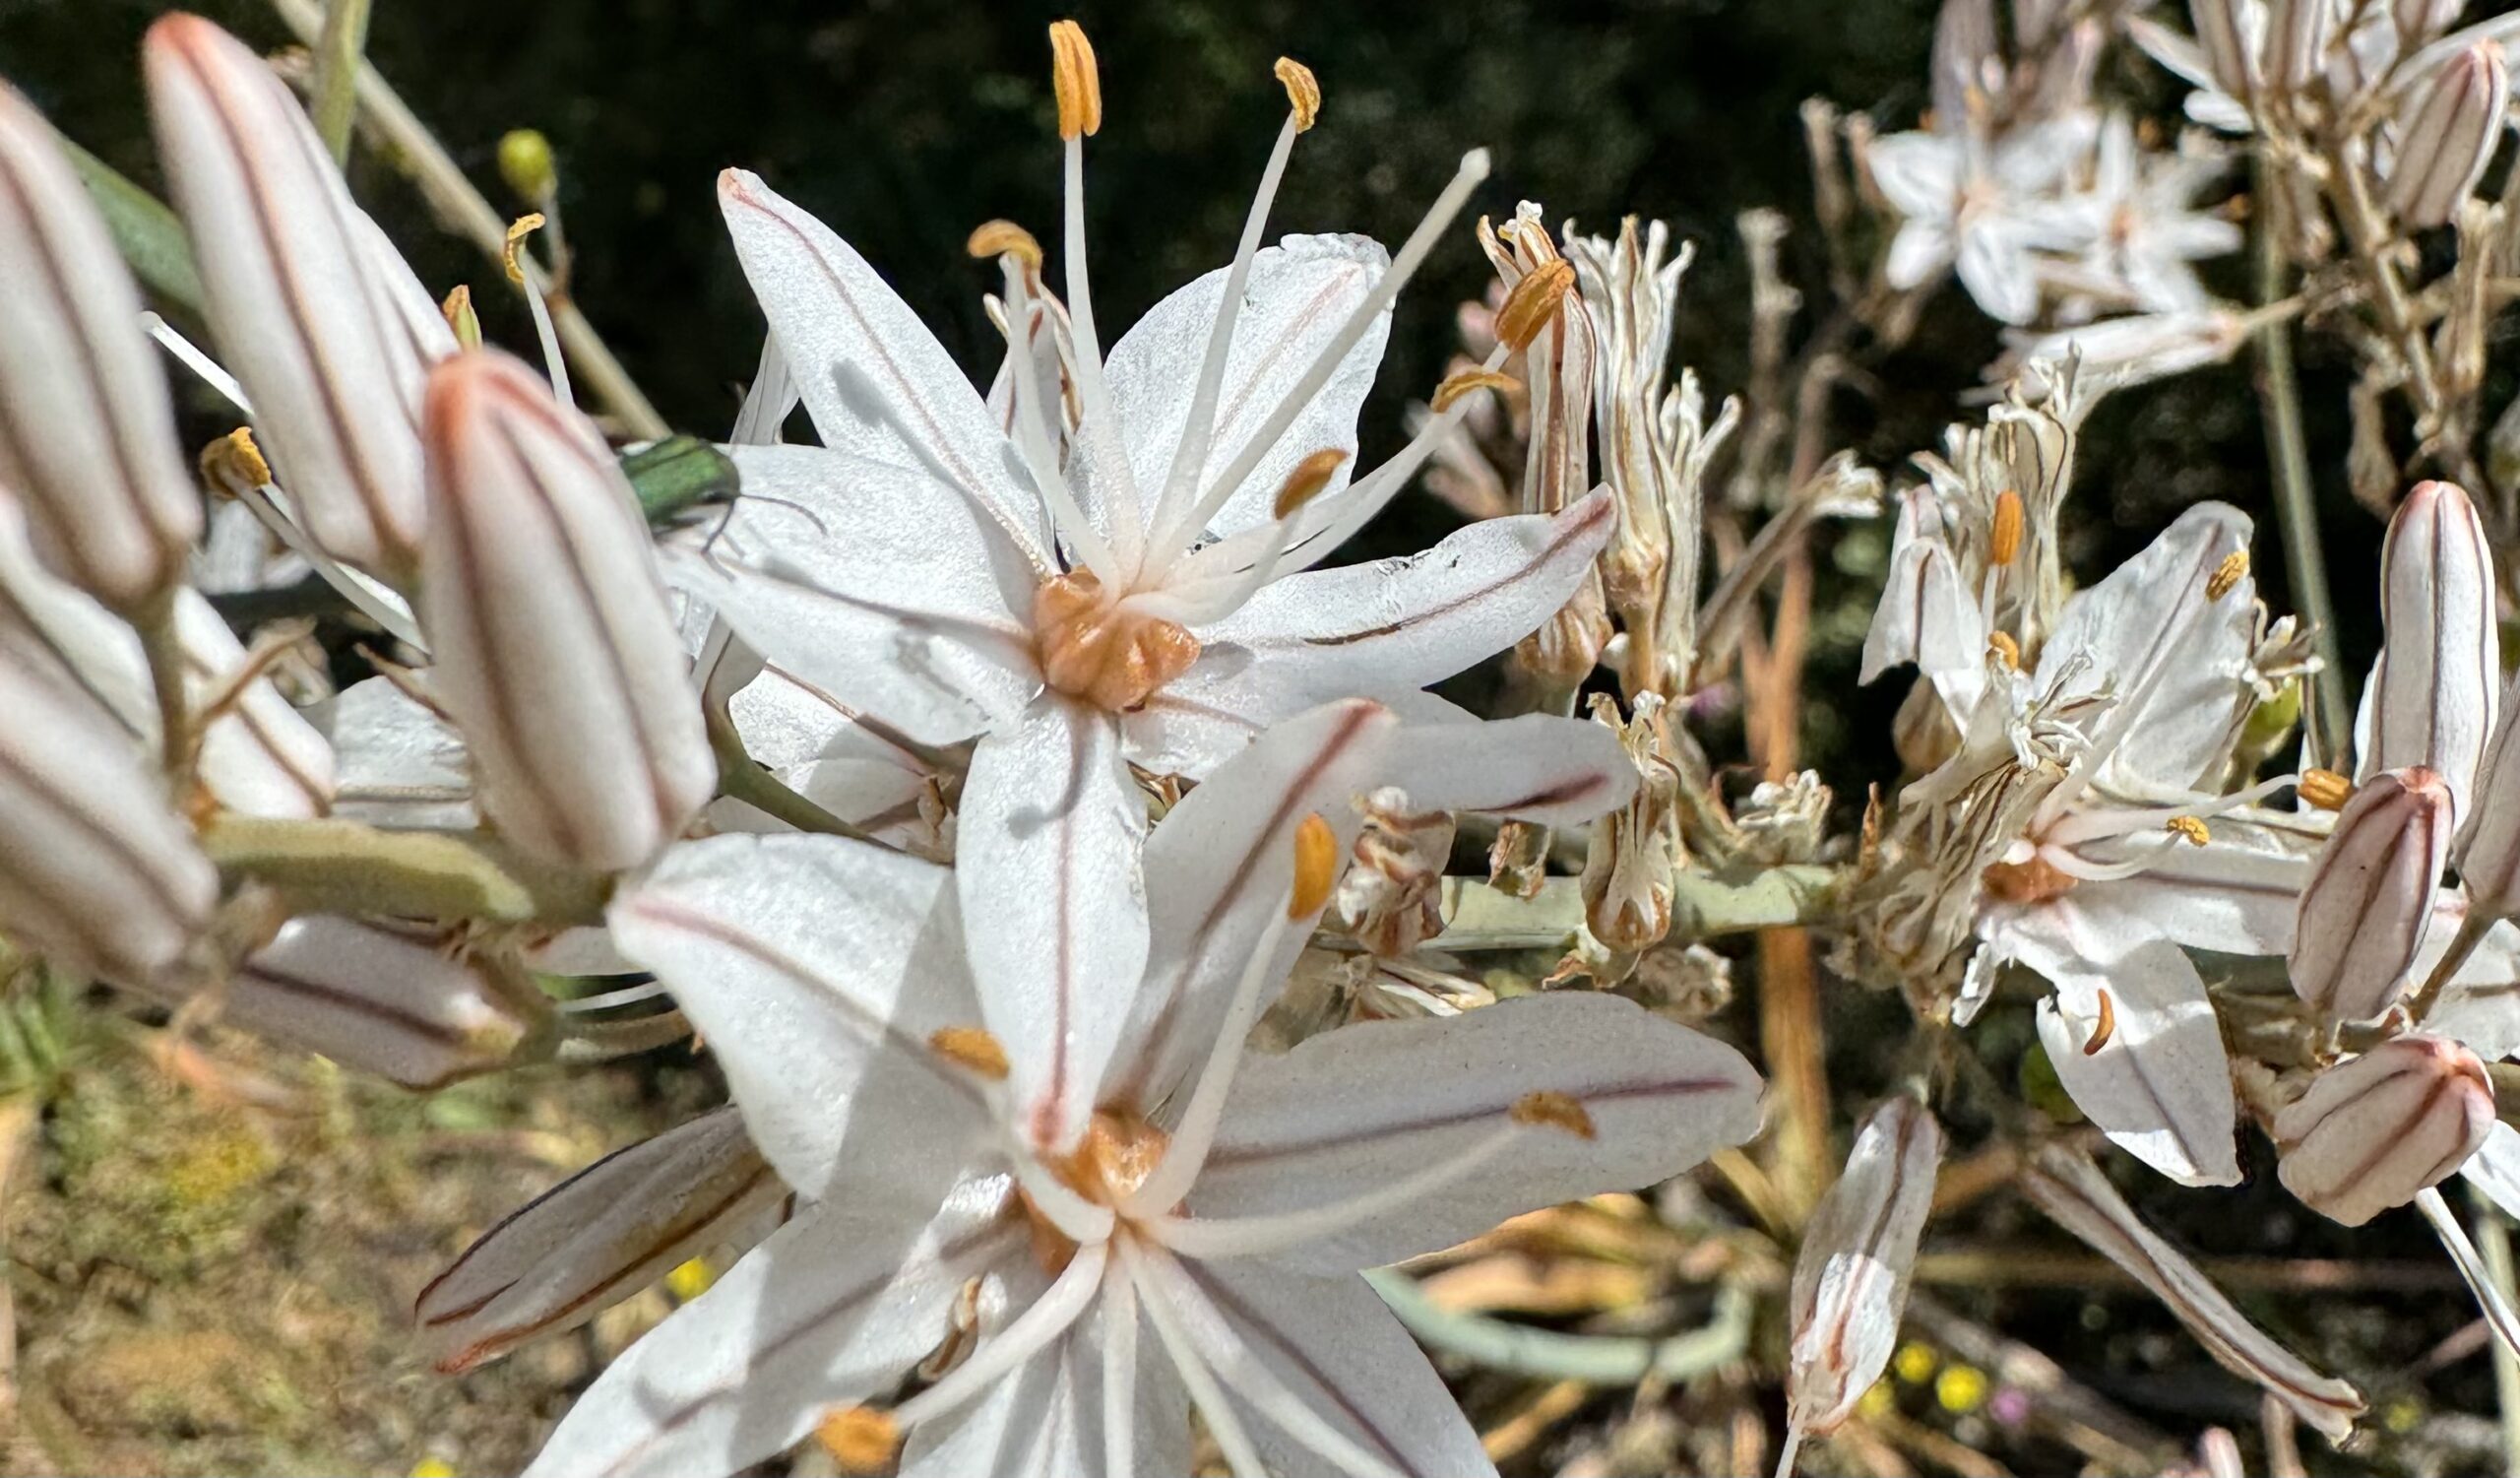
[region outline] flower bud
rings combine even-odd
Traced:
[[[1373,955],[1394,957],[1406,955],[1442,931],[1441,882],[1456,831],[1451,814],[1445,810],[1412,811],[1406,792],[1387,786],[1365,797],[1360,807],[1365,820],[1353,849],[1355,866],[1347,869],[1338,886],[1338,909],[1354,935]]]
[[[2495,918],[2520,916],[2520,694],[2504,693],[2493,735],[2479,770],[2474,803],[2458,837],[2454,856],[2472,912]]]
[[[142,300],[102,222],[46,122],[14,91],[0,83],[0,279],[9,289],[0,294],[0,490],[22,498],[42,558],[50,568],[119,610],[132,614],[181,577],[186,549],[203,528],[200,500],[180,457],[162,368],[141,325]]]
[[[2190,0],[2191,26],[2215,85],[2230,97],[2245,101],[2251,94],[2249,48],[2241,20],[2239,0]]]
[[[55,680],[14,651],[0,651],[0,932],[66,966],[129,985],[149,985],[167,975],[210,926],[220,892],[217,871],[165,799],[165,782],[144,763],[141,749],[94,698]]]
[[[2383,548],[2383,651],[2373,668],[2367,692],[2362,774],[2423,766],[2441,778],[2459,819],[2467,817],[2478,766],[2494,724],[2500,672],[2493,565],[2480,518],[2465,491],[2448,482],[2425,482],[2411,489],[2392,518]]]
[[[2499,44],[2487,38],[2452,57],[2416,96],[2412,113],[2404,118],[2388,183],[2386,204],[2409,227],[2427,228],[2447,224],[2473,190],[2499,143],[2507,101],[2508,68]]]
[[[1894,1349],[1919,1240],[1929,1213],[1943,1134],[1928,1109],[1904,1093],[1877,1107],[1861,1125],[1841,1177],[1823,1197],[1806,1228],[1792,1279],[1789,1394],[1790,1421],[1799,1431],[1823,1436],[1844,1422],[1883,1371]]]
[[[2400,996],[2432,920],[2434,891],[2447,857],[2451,831],[2451,803],[2447,789],[2432,771],[2417,768],[2380,773],[2357,791],[2341,811],[2300,894],[2294,942],[2288,958],[2293,985],[2300,997],[2335,1021],[2368,1020],[2386,1010]]]
[[[2495,1120],[2494,1096],[2481,1061],[2468,1049],[2444,1037],[2406,1034],[2320,1072],[2303,1095],[2276,1115],[2272,1125],[2282,1184],[2303,1203],[2345,1226],[2360,1226],[2380,1212],[2406,1203],[2452,1174],[2479,1148]]]
[[[257,430],[313,542],[331,555],[402,584],[410,576],[426,511],[417,418],[427,363],[455,350],[453,331],[370,220],[356,206],[307,117],[282,80],[252,51],[208,21],[178,13],[155,24],[145,44],[145,65],[156,131],[172,197],[189,226],[206,289],[205,311],[229,367],[250,397]]]
[[[2266,30],[2261,50],[2261,75],[2268,88],[2276,94],[2294,94],[2319,75],[2332,29],[2334,5],[2331,0],[2266,0]]]
[[[438,695],[469,743],[482,806],[490,820],[522,848],[550,860],[604,872],[632,868],[651,859],[681,832],[714,791],[716,770],[655,555],[631,491],[594,427],[520,362],[493,350],[446,359],[430,376],[425,426],[433,508],[420,567],[419,608],[433,647]]]

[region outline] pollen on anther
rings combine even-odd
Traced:
[[[1275,64],[1274,75],[1287,92],[1297,132],[1307,131],[1316,124],[1321,103],[1321,92],[1315,76],[1309,68],[1292,58],[1281,56]]]
[[[1576,1097],[1563,1091],[1544,1090],[1527,1094],[1516,1100],[1509,1109],[1509,1118],[1517,1124],[1557,1128],[1587,1140],[1597,1139],[1598,1129],[1590,1114]]]
[[[865,1405],[832,1410],[815,1427],[815,1437],[844,1475],[875,1474],[889,1467],[899,1452],[901,1442],[900,1426],[889,1414]]]
[[[1293,840],[1293,884],[1288,911],[1289,920],[1301,920],[1319,911],[1328,901],[1338,870],[1338,845],[1335,833],[1322,815],[1309,813],[1297,826]]]
[[[1049,37],[1053,52],[1053,82],[1058,113],[1058,132],[1064,141],[1097,134],[1102,117],[1098,69],[1092,45],[1077,23],[1063,19],[1049,26]]]
[[[989,221],[975,228],[966,243],[969,256],[979,259],[1013,255],[1028,268],[1039,269],[1043,259],[1038,240],[1028,230],[1012,222],[1000,219]]]
[[[1557,315],[1565,297],[1575,285],[1576,272],[1572,263],[1559,259],[1536,268],[1516,283],[1493,320],[1497,339],[1515,352],[1523,352]]]
[[[2088,1057],[2098,1054],[2112,1037],[2115,1023],[2113,1003],[2107,989],[2097,991],[2097,1018],[2093,1031],[2081,1049],[2082,1055]]]
[[[1465,396],[1482,389],[1493,390],[1501,394],[1508,394],[1521,388],[1520,382],[1511,376],[1495,371],[1480,369],[1472,369],[1453,374],[1439,384],[1430,400],[1431,410],[1439,415],[1448,411]]]
[[[261,487],[271,482],[273,475],[249,428],[240,427],[205,446],[198,463],[205,480],[215,489],[232,496],[242,489]]]
[[[1991,524],[1989,555],[1997,566],[2009,565],[2017,555],[2022,541],[2024,525],[2024,504],[2019,492],[2006,488],[1996,499]]]
[[[2353,782],[2338,772],[2321,768],[2312,768],[2302,772],[2298,787],[2299,799],[2315,808],[2332,811],[2341,809],[2353,793]]]
[[[2183,814],[2171,817],[2165,824],[2166,830],[2192,845],[2202,847],[2210,841],[2210,832],[2206,822],[2197,816]]]
[[[2205,592],[2209,601],[2218,601],[2231,592],[2249,571],[2249,559],[2246,550],[2236,550],[2222,558],[2208,579]]]
[[[1002,1081],[1009,1075],[1010,1064],[1003,1046],[985,1029],[966,1026],[948,1026],[937,1030],[929,1036],[929,1047],[939,1056],[989,1080]]]
[[[1998,630],[1990,633],[1988,639],[1988,652],[1998,660],[2009,671],[2018,672],[2023,664],[2018,641],[2008,632]]]
[[[1289,473],[1276,497],[1273,507],[1273,517],[1280,519],[1287,518],[1320,494],[1340,468],[1349,460],[1350,454],[1341,448],[1323,448],[1305,457]]]
[[[546,219],[541,213],[529,213],[513,221],[507,229],[502,254],[502,265],[511,284],[523,286],[527,280],[520,258],[524,241],[533,233],[546,225]]]

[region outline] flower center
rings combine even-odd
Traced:
[[[1114,713],[1134,710],[1192,664],[1200,654],[1200,643],[1179,623],[1135,611],[1106,595],[1100,580],[1089,571],[1079,570],[1048,578],[1037,592],[1034,609],[1036,654],[1046,683],[1055,690]]]
[[[2049,901],[2070,890],[2077,881],[2072,875],[2056,868],[2043,856],[2033,855],[2028,861],[2020,863],[1995,863],[1984,869],[1983,878],[1987,893],[1997,900],[2012,904],[2032,904]]]
[[[1094,1203],[1120,1210],[1127,1198],[1143,1186],[1161,1162],[1171,1139],[1132,1108],[1114,1107],[1098,1110],[1082,1142],[1071,1155],[1046,1165],[1057,1180]],[[1033,1252],[1045,1272],[1055,1276],[1077,1253],[1077,1243],[1053,1223],[1025,1191],[1016,1192],[1031,1229]]]

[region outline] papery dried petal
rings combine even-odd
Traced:
[[[2278,1113],[2272,1124],[2282,1183],[2302,1202],[2343,1225],[2358,1226],[2448,1177],[2481,1145],[2495,1120],[2494,1096],[2481,1061],[2456,1041],[2426,1035],[2405,1035],[2320,1072],[2303,1095]]]
[[[445,361],[429,380],[427,438],[434,508],[421,565],[420,607],[438,661],[433,671],[440,699],[466,735],[484,810],[507,836],[536,855],[596,870],[618,870],[644,864],[680,833],[714,791],[716,770],[651,545],[630,489],[593,426],[513,357],[481,350]]]
[[[1345,872],[1337,890],[1337,908],[1351,932],[1372,955],[1402,957],[1442,931],[1441,884],[1456,829],[1449,811],[1413,809],[1405,791],[1386,786],[1363,799],[1364,825],[1353,849],[1355,865]]]
[[[141,749],[101,705],[8,653],[0,653],[0,930],[68,967],[135,986],[164,979],[209,928],[220,891],[217,871],[165,799],[165,782],[144,762]]]
[[[1679,773],[1662,749],[1663,701],[1653,693],[1639,693],[1634,700],[1635,716],[1622,724],[1614,701],[1602,694],[1593,699],[1594,719],[1617,732],[1638,777],[1637,788],[1624,806],[1597,820],[1590,833],[1581,886],[1588,926],[1596,939],[1614,952],[1637,954],[1664,940],[1671,925],[1674,871],[1681,846],[1678,825]]]
[[[2042,1149],[2020,1178],[2021,1189],[2047,1215],[2127,1272],[2162,1301],[2220,1365],[2260,1384],[2304,1422],[2336,1441],[2343,1441],[2365,1406],[2359,1392],[2349,1383],[2319,1374],[2249,1322],[2188,1259],[2169,1245],[2141,1221],[2097,1167],[2080,1152],[2053,1143]]]
[[[182,576],[186,549],[202,530],[201,502],[178,451],[163,370],[141,325],[142,300],[105,226],[47,124],[17,92],[0,83],[0,281],[10,285],[0,295],[0,489],[23,499],[39,553],[50,569],[118,610],[133,613]]]
[[[2402,127],[2386,196],[2388,206],[2409,227],[2427,228],[2447,224],[2471,194],[2499,143],[2507,106],[2509,76],[2501,45],[2489,39],[2480,41],[2449,60],[2416,97]]]
[[[2401,994],[2434,917],[2433,891],[2448,856],[2453,823],[2450,792],[2434,772],[2418,768],[2380,773],[2359,789],[2341,811],[2301,892],[2294,943],[2287,957],[2296,994],[2336,1021],[2367,1020],[2387,1009]]]
[[[451,328],[350,195],[304,112],[280,77],[247,47],[207,20],[176,13],[153,26],[144,50],[152,112],[172,197],[191,229],[217,343],[252,402],[258,434],[317,546],[400,584],[410,575],[425,519],[426,502],[417,422],[427,364],[457,349]]]
[[[1873,1110],[1858,1131],[1843,1174],[1822,1199],[1805,1229],[1791,1287],[1792,1335],[1789,1409],[1795,1427],[1822,1436],[1844,1422],[1886,1366],[1896,1341],[1918,1244],[1929,1211],[1944,1137],[1930,1111],[1904,1093]]]

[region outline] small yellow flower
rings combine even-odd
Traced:
[[[1895,1391],[1890,1381],[1882,1380],[1874,1382],[1858,1399],[1857,1411],[1864,1419],[1877,1419],[1895,1409],[1896,1401]]]
[[[1943,1409],[1954,1414],[1968,1414],[1983,1405],[1989,1392],[1989,1382],[1983,1372],[1967,1365],[1955,1365],[1944,1370],[1935,1381],[1934,1391],[1937,1402]]]
[[[2421,1403],[2409,1398],[2400,1398],[2385,1405],[2380,1414],[2382,1426],[2390,1433],[2402,1436],[2414,1431],[2422,1422],[2424,1411]]]
[[[410,1478],[456,1478],[456,1468],[434,1454],[423,1458],[410,1469]]]
[[[1902,1346],[1894,1356],[1892,1368],[1900,1381],[1912,1384],[1921,1384],[1932,1376],[1938,1365],[1938,1359],[1933,1349],[1924,1343],[1913,1341]]]
[[[709,1288],[714,1281],[714,1273],[703,1258],[693,1257],[677,1265],[666,1276],[664,1285],[678,1303],[687,1303],[697,1298]]]

